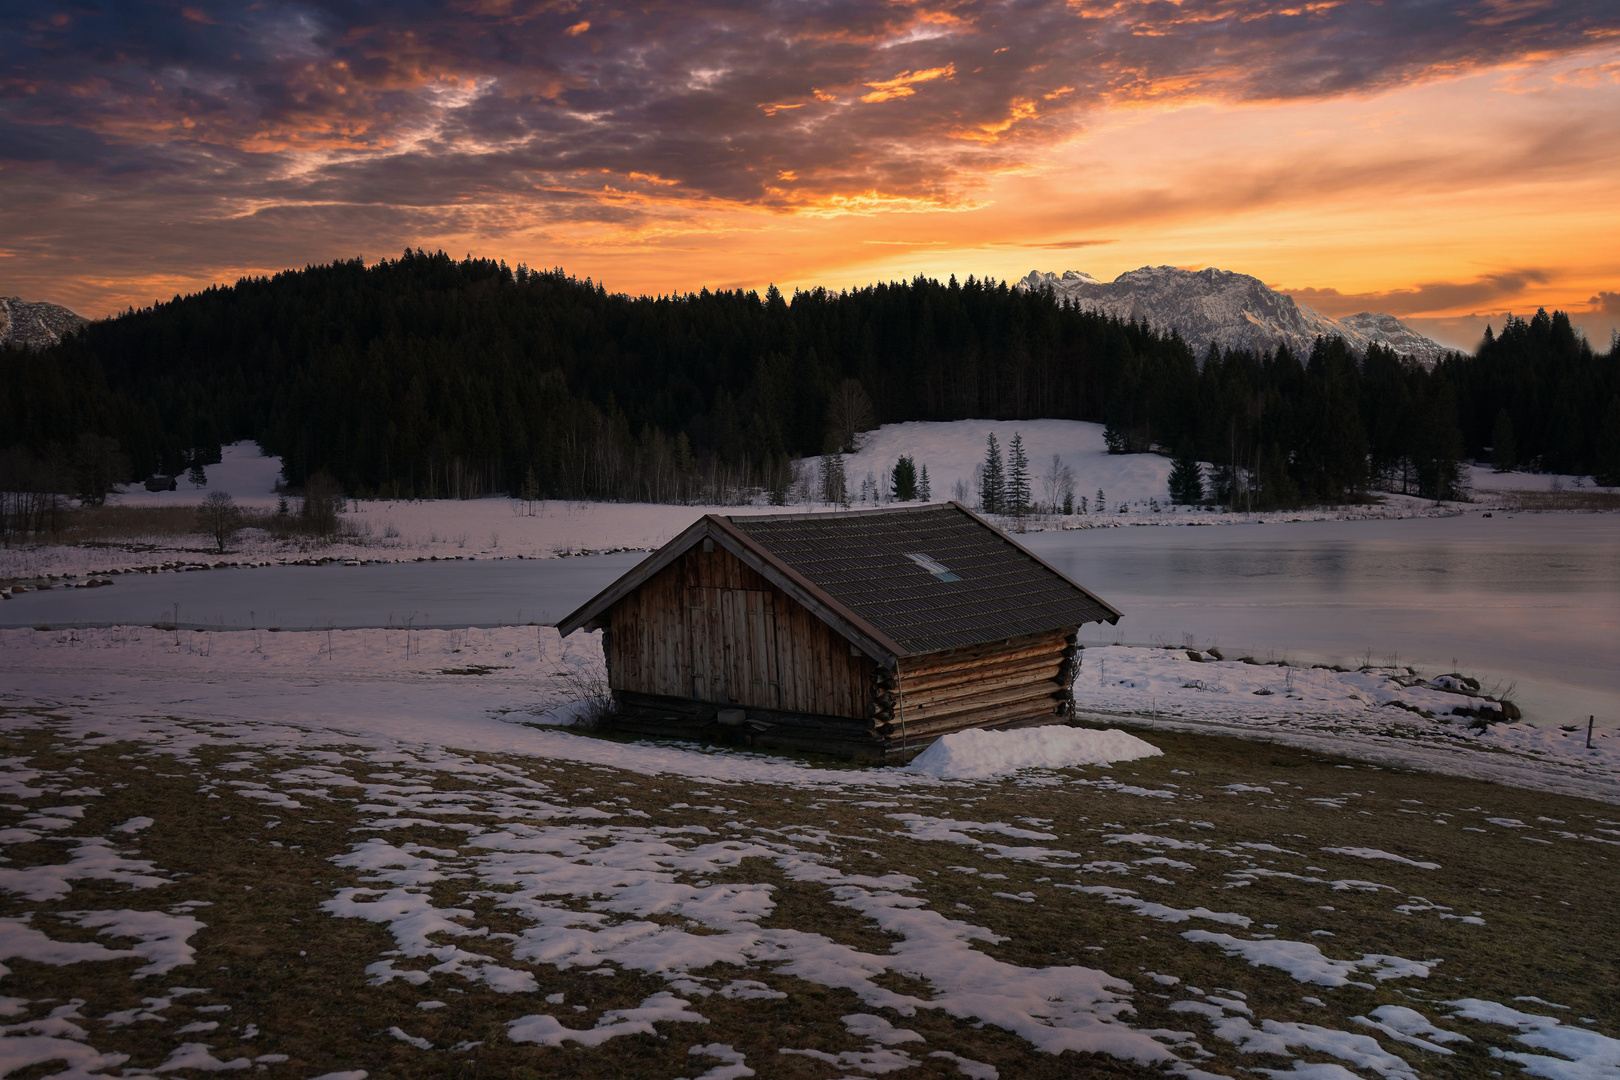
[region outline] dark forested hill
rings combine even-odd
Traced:
[[[1338,341],[1320,341],[1309,357],[1217,351],[1196,359],[1179,337],[1067,307],[1048,292],[1023,293],[996,282],[915,280],[840,293],[723,292],[633,299],[554,272],[413,252],[368,268],[357,260],[246,280],[93,324],[47,351],[0,351],[0,405],[14,462],[70,455],[87,435],[118,441],[133,477],[213,458],[220,442],[250,438],[284,459],[293,485],[317,470],[330,471],[351,494],[411,497],[530,491],[536,495],[657,500],[724,499],[750,489],[781,489],[792,457],[819,453],[873,421],[1056,417],[1107,422],[1120,449],[1158,447],[1222,464],[1226,495],[1264,504],[1357,497],[1374,478],[1442,494],[1458,456],[1485,453],[1506,413],[1517,458],[1571,471],[1597,471],[1613,458],[1620,413],[1615,356],[1595,356],[1560,314],[1511,323],[1475,357],[1455,357],[1430,372],[1379,349],[1359,363]]]

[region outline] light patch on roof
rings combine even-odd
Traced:
[[[906,557],[941,581],[960,581],[960,577],[943,565],[926,554],[920,553],[906,553]]]

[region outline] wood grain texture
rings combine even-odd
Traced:
[[[694,547],[624,597],[608,613],[608,662],[611,687],[617,691],[691,699],[717,707],[736,706],[865,719],[873,662],[864,655],[851,656],[848,640],[718,544],[710,553]]]

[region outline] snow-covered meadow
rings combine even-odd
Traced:
[[[232,543],[230,556],[211,555],[202,537],[128,537],[128,542],[84,547],[42,543],[0,550],[0,582],[205,562],[250,565],[317,559],[393,561],[423,558],[545,558],[560,554],[657,548],[707,511],[740,514],[783,512],[760,499],[753,505],[719,507],[488,498],[471,500],[353,501],[344,515],[345,535],[330,544],[313,545],[307,540],[276,540],[259,530],[249,530]],[[889,474],[902,453],[928,468],[933,500],[946,500],[964,492],[975,502],[974,469],[983,462],[987,435],[994,433],[1005,452],[1014,435],[1021,435],[1029,461],[1033,497],[1044,504],[1050,500],[1043,481],[1054,457],[1073,475],[1076,504],[1085,497],[1088,513],[1034,516],[1022,524],[1029,531],[1149,525],[1225,524],[1455,516],[1462,508],[1408,496],[1384,494],[1376,504],[1260,513],[1236,513],[1171,506],[1168,499],[1169,460],[1157,454],[1109,455],[1100,424],[1044,419],[1024,421],[974,421],[890,423],[863,435],[860,450],[844,459],[851,492],[857,497],[868,475],[886,500]],[[254,442],[242,442],[223,447],[221,463],[206,467],[206,487],[195,487],[182,475],[175,491],[148,492],[137,484],[107,500],[113,506],[185,508],[197,505],[212,491],[226,491],[243,507],[262,511],[276,508],[281,459],[265,456]],[[1569,490],[1589,481],[1576,477],[1517,473],[1498,475],[1483,467],[1467,466],[1479,509],[1490,509],[1513,491]],[[831,509],[821,503],[798,503],[788,509],[813,512]],[[817,471],[818,458],[802,463],[807,476]],[[1101,491],[1106,512],[1095,512]]]
[[[599,655],[590,638],[525,629],[305,633],[5,632],[0,762],[6,861],[0,864],[1,1070],[76,1077],[249,1070],[284,1077],[493,1075],[1014,1077],[1070,1075],[1095,1067],[1120,1076],[1308,1075],[1410,1078],[1522,1067],[1536,1075],[1584,1080],[1620,1069],[1620,1017],[1607,993],[1620,943],[1601,911],[1620,853],[1620,812],[1602,803],[1344,761],[1321,752],[1156,731],[1057,730],[973,737],[904,769],[850,769],[717,747],[616,742],[559,728]],[[1378,673],[1323,673],[1251,699],[1280,726],[1293,711],[1333,714],[1329,676],[1360,690],[1366,711],[1462,731],[1373,701],[1396,690]],[[1087,649],[1087,664],[1163,698],[1181,676],[1164,649]],[[1283,670],[1182,658],[1210,682],[1291,678]],[[1339,704],[1341,745],[1396,737]],[[1472,752],[1580,772],[1492,739],[1494,727]],[[1463,699],[1440,688],[1400,687],[1409,705],[1434,710]]]
[[[242,1071],[301,1078],[474,1075],[734,1078],[1156,1076],[1268,1075],[1327,1080],[1499,1075],[1514,1069],[1555,1080],[1620,1077],[1619,933],[1607,917],[1620,850],[1620,734],[1477,721],[1495,708],[1457,680],[1389,665],[1356,671],[1251,663],[1203,649],[1090,646],[1074,689],[1087,726],[955,737],[904,768],[855,769],[721,747],[612,741],[570,727],[601,676],[598,639],[537,626],[214,633],[123,627],[0,632],[0,1075],[77,1077]],[[355,504],[351,541],[313,552],[248,538],[230,562],[535,556],[660,545],[706,508],[488,501]],[[1078,494],[1105,489],[1111,513],[1039,522],[1041,528],[1240,520],[1234,515],[1113,506],[1163,497],[1164,459],[1107,457],[1094,424],[886,426],[848,464],[854,484],[907,452],[928,465],[936,499],[976,465],[986,430],[1021,431],[1036,469],[1057,452],[1076,474]],[[172,545],[6,551],[0,578],[205,561]],[[209,489],[121,495],[126,503],[183,506],[221,488],[254,507],[274,507],[274,463],[239,445],[209,471]],[[1392,500],[1375,514],[1456,512]]]

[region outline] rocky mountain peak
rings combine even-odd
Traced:
[[[1212,341],[1226,347],[1268,352],[1284,344],[1298,357],[1308,356],[1317,336],[1341,336],[1353,351],[1363,355],[1372,344],[1381,344],[1430,366],[1450,351],[1389,315],[1364,313],[1338,320],[1301,304],[1248,275],[1216,268],[1190,271],[1164,265],[1127,271],[1108,284],[1082,272],[1032,272],[1016,284],[1027,291],[1050,286],[1059,297],[1114,317],[1147,322],[1162,331],[1177,330],[1201,358]]]
[[[28,302],[16,297],[0,297],[0,346],[16,345],[28,348],[44,348],[59,342],[63,336],[85,326],[89,321],[65,307],[45,302]]]

